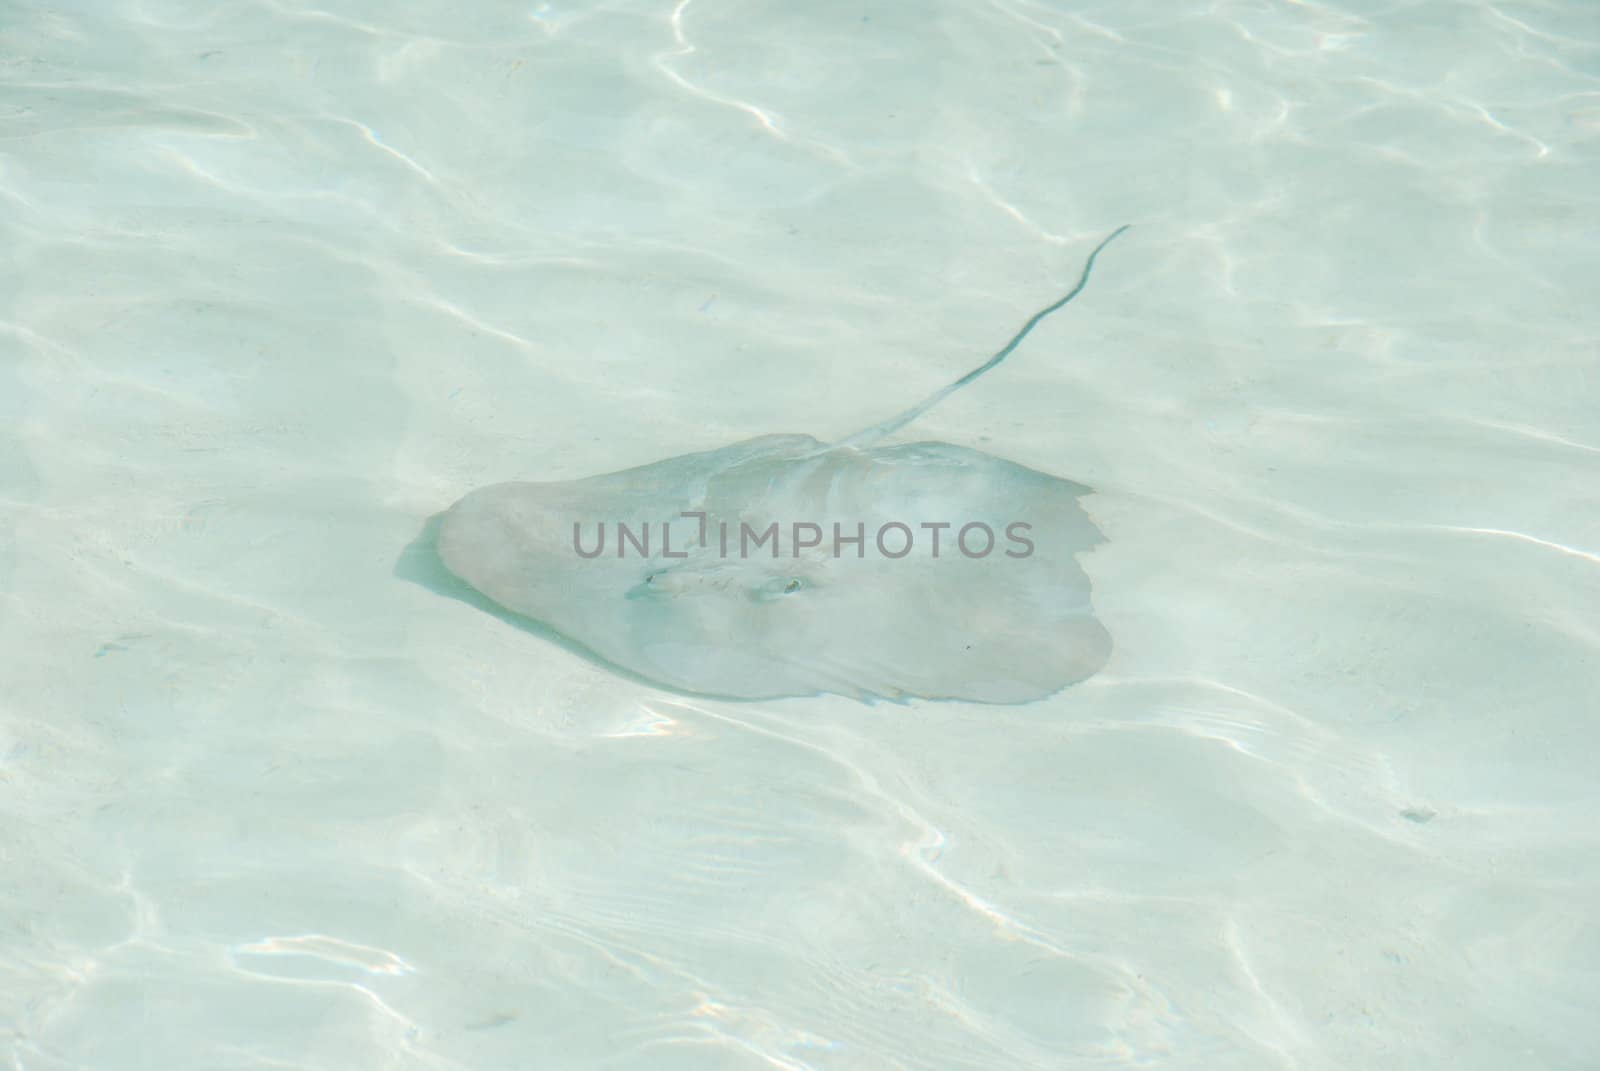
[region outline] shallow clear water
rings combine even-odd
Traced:
[[[1600,1000],[1600,729],[1600,266],[1600,17],[1591,3],[736,3],[414,4],[190,1],[7,7],[0,29],[0,977],[0,1063],[17,1069],[254,1068],[1526,1068],[1592,1068]],[[628,680],[393,573],[423,521],[469,489],[504,479],[571,479],[778,431],[835,439],[892,415],[972,366],[1069,282],[1091,241],[1128,221],[1087,292],[999,370],[918,421],[917,435],[981,449],[1098,489],[1087,505],[1109,540],[1084,560],[1116,652],[1097,677],[1031,706],[692,701]]]

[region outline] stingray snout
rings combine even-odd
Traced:
[[[441,521],[437,544],[439,558],[450,571],[480,590],[500,579],[525,576],[530,562],[559,560],[562,556],[573,557],[570,542],[572,534],[570,520],[563,525],[563,511],[555,497],[544,493],[540,484],[497,484],[469,493],[450,507]]]

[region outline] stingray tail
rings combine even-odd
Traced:
[[[1079,280],[1070,291],[1053,303],[1035,313],[1003,347],[986,361],[913,407],[885,421],[867,428],[841,441],[836,445],[858,447],[869,445],[908,424],[949,396],[1003,362],[1041,321],[1073,300],[1086,286],[1096,259],[1102,250],[1133,225],[1125,224],[1112,232],[1098,244],[1086,259]]]

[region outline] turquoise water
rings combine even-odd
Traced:
[[[1595,777],[1600,660],[1599,12],[1591,3],[819,3],[385,4],[108,2],[0,8],[0,979],[0,1063],[9,1068],[914,1069],[1590,1069],[1600,1042],[1600,781]],[[918,420],[916,435],[982,450],[1097,489],[1085,504],[1108,541],[1083,559],[1115,651],[1096,677],[1031,705],[694,700],[651,688],[394,574],[422,523],[469,489],[505,479],[572,479],[780,431],[833,440],[896,414],[980,361],[1069,283],[1092,242],[1131,221],[1086,292],[995,373]]]

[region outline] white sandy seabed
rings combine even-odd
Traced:
[[[1600,24],[1590,3],[926,3],[640,2],[439,6],[299,0],[119,2],[12,7],[0,39],[0,1066],[26,1071],[202,1068],[697,1069],[1591,1069],[1600,1041],[1597,709],[1600,692],[1600,270]],[[1116,653],[1095,679],[1030,706],[698,701],[652,689],[394,574],[425,519],[471,488],[504,479],[572,479],[776,431],[836,438],[890,415],[972,366],[1071,281],[1090,243],[1129,221],[1086,293],[994,374],[926,416],[914,430],[1083,482],[1108,541],[1084,560]]]

